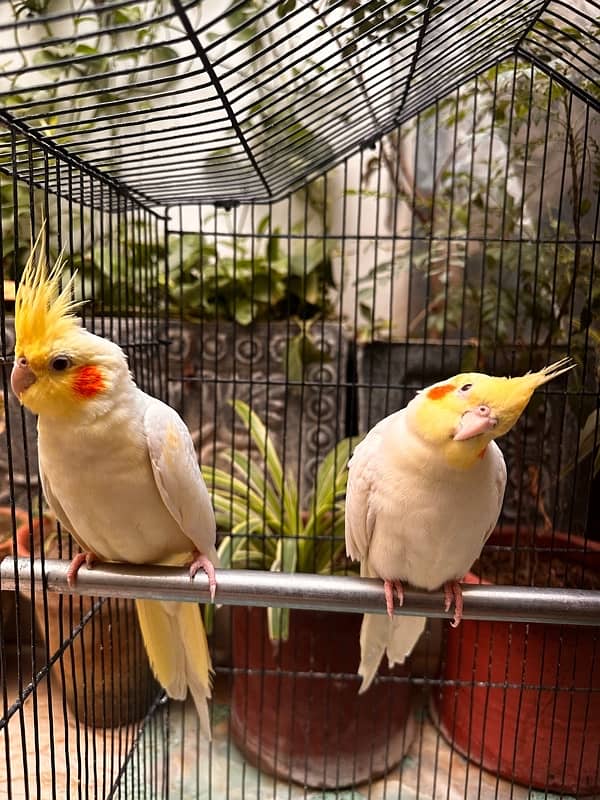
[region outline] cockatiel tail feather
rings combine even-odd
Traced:
[[[212,676],[207,639],[198,608],[195,604],[145,600],[136,600],[136,608],[142,634],[150,664],[157,679],[169,697],[179,700],[185,700],[189,687],[199,716],[202,729],[208,733],[210,729],[210,725],[207,702],[211,695]],[[170,642],[182,642],[184,647],[174,647],[164,646]]]

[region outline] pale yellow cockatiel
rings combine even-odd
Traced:
[[[183,565],[191,562],[190,575],[202,567],[207,573],[213,597],[216,584],[214,566],[219,564],[215,548],[216,522],[208,493],[201,475],[190,433],[175,410],[140,390],[133,381],[124,352],[112,342],[86,331],[73,313],[77,304],[71,302],[72,278],[60,292],[61,258],[48,275],[42,231],[35,245],[17,291],[15,314],[16,345],[11,384],[20,401],[38,416],[38,451],[40,475],[45,496],[56,517],[84,551],[72,561],[68,579],[73,582],[83,561],[99,560],[137,564]],[[184,699],[190,689],[205,733],[211,736],[207,701],[211,693],[211,662],[198,604],[136,600],[136,607],[146,650],[156,677],[171,698]]]
[[[511,379],[476,373],[461,374],[420,391],[405,407],[377,423],[356,448],[349,464],[345,518],[345,536],[348,556],[361,562],[361,575],[383,579],[388,615],[365,614],[361,630],[361,693],[370,686],[385,652],[391,665],[404,663],[425,628],[426,618],[412,616],[393,616],[394,592],[403,603],[402,581],[429,591],[444,587],[446,611],[455,602],[454,626],[459,623],[462,613],[462,596],[459,583],[477,558],[499,517],[506,483],[506,465],[501,451],[493,440],[508,432],[523,412],[535,389],[574,366],[570,359],[564,359],[533,373]]]

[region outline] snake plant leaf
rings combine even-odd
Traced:
[[[255,412],[242,400],[233,400],[233,406],[236,412],[248,430],[255,444],[266,464],[269,476],[276,491],[281,491],[284,483],[283,470],[282,466],[273,443],[267,432],[266,427]]]
[[[219,546],[219,555],[223,567],[261,569],[292,573],[300,571],[326,574],[347,572],[348,564],[345,557],[344,512],[348,460],[360,437],[353,437],[342,440],[326,455],[317,471],[314,485],[307,502],[301,506],[298,479],[290,472],[285,474],[274,442],[261,418],[241,399],[231,404],[248,432],[247,446],[253,444],[253,455],[237,449],[226,457],[231,468],[230,473],[217,467],[203,467],[202,472],[210,492],[220,528],[227,531]],[[289,608],[271,608],[267,610],[269,636],[273,642],[287,640],[289,633]],[[212,612],[209,608],[205,613],[208,631],[212,620]]]

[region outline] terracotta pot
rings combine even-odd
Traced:
[[[443,684],[433,697],[432,709],[442,734],[460,753],[494,773],[528,786],[551,791],[582,795],[600,793],[600,772],[597,767],[600,742],[600,628],[539,624],[463,621],[457,630],[449,630],[443,679],[459,685]],[[581,549],[581,553],[564,554],[570,561],[600,572],[600,544],[556,533],[554,539],[544,535],[536,537],[536,546],[548,547],[567,546]],[[493,536],[492,544],[512,545],[513,532],[506,530]],[[465,581],[479,583],[479,578],[469,573]]]
[[[51,674],[56,691],[65,693],[67,704],[78,719],[91,726],[99,728],[114,727],[138,721],[144,717],[159,689],[153,677],[144,648],[133,601],[109,598],[78,631],[79,625],[92,611],[99,598],[73,596],[72,604],[68,598],[53,592],[36,591],[33,598],[38,632],[43,635],[51,655],[73,636],[73,640],[63,656],[64,680],[61,676],[60,660],[52,667]],[[59,557],[58,540],[49,536],[56,530],[52,517],[44,517],[45,556],[49,558]],[[18,552],[21,557],[30,557],[30,527],[26,523],[17,530]],[[41,534],[39,520],[35,519],[33,527],[34,554],[41,553]],[[66,558],[67,546],[65,542],[61,557]]]
[[[233,649],[234,677],[231,716],[232,737],[250,762],[265,771],[310,787],[331,788],[359,783],[384,774],[398,764],[413,740],[415,725],[411,712],[412,687],[409,682],[377,682],[363,695],[358,694],[358,679],[360,615],[291,610],[289,640],[275,648],[268,639],[266,610],[259,608],[235,608],[233,618]],[[407,675],[395,669],[394,675]]]

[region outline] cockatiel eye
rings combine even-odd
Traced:
[[[468,392],[472,387],[473,384],[471,383],[467,383],[460,387],[459,392],[464,393]]]
[[[67,369],[71,365],[71,361],[66,355],[60,355],[53,358],[50,364],[51,368],[55,371],[63,371]]]

